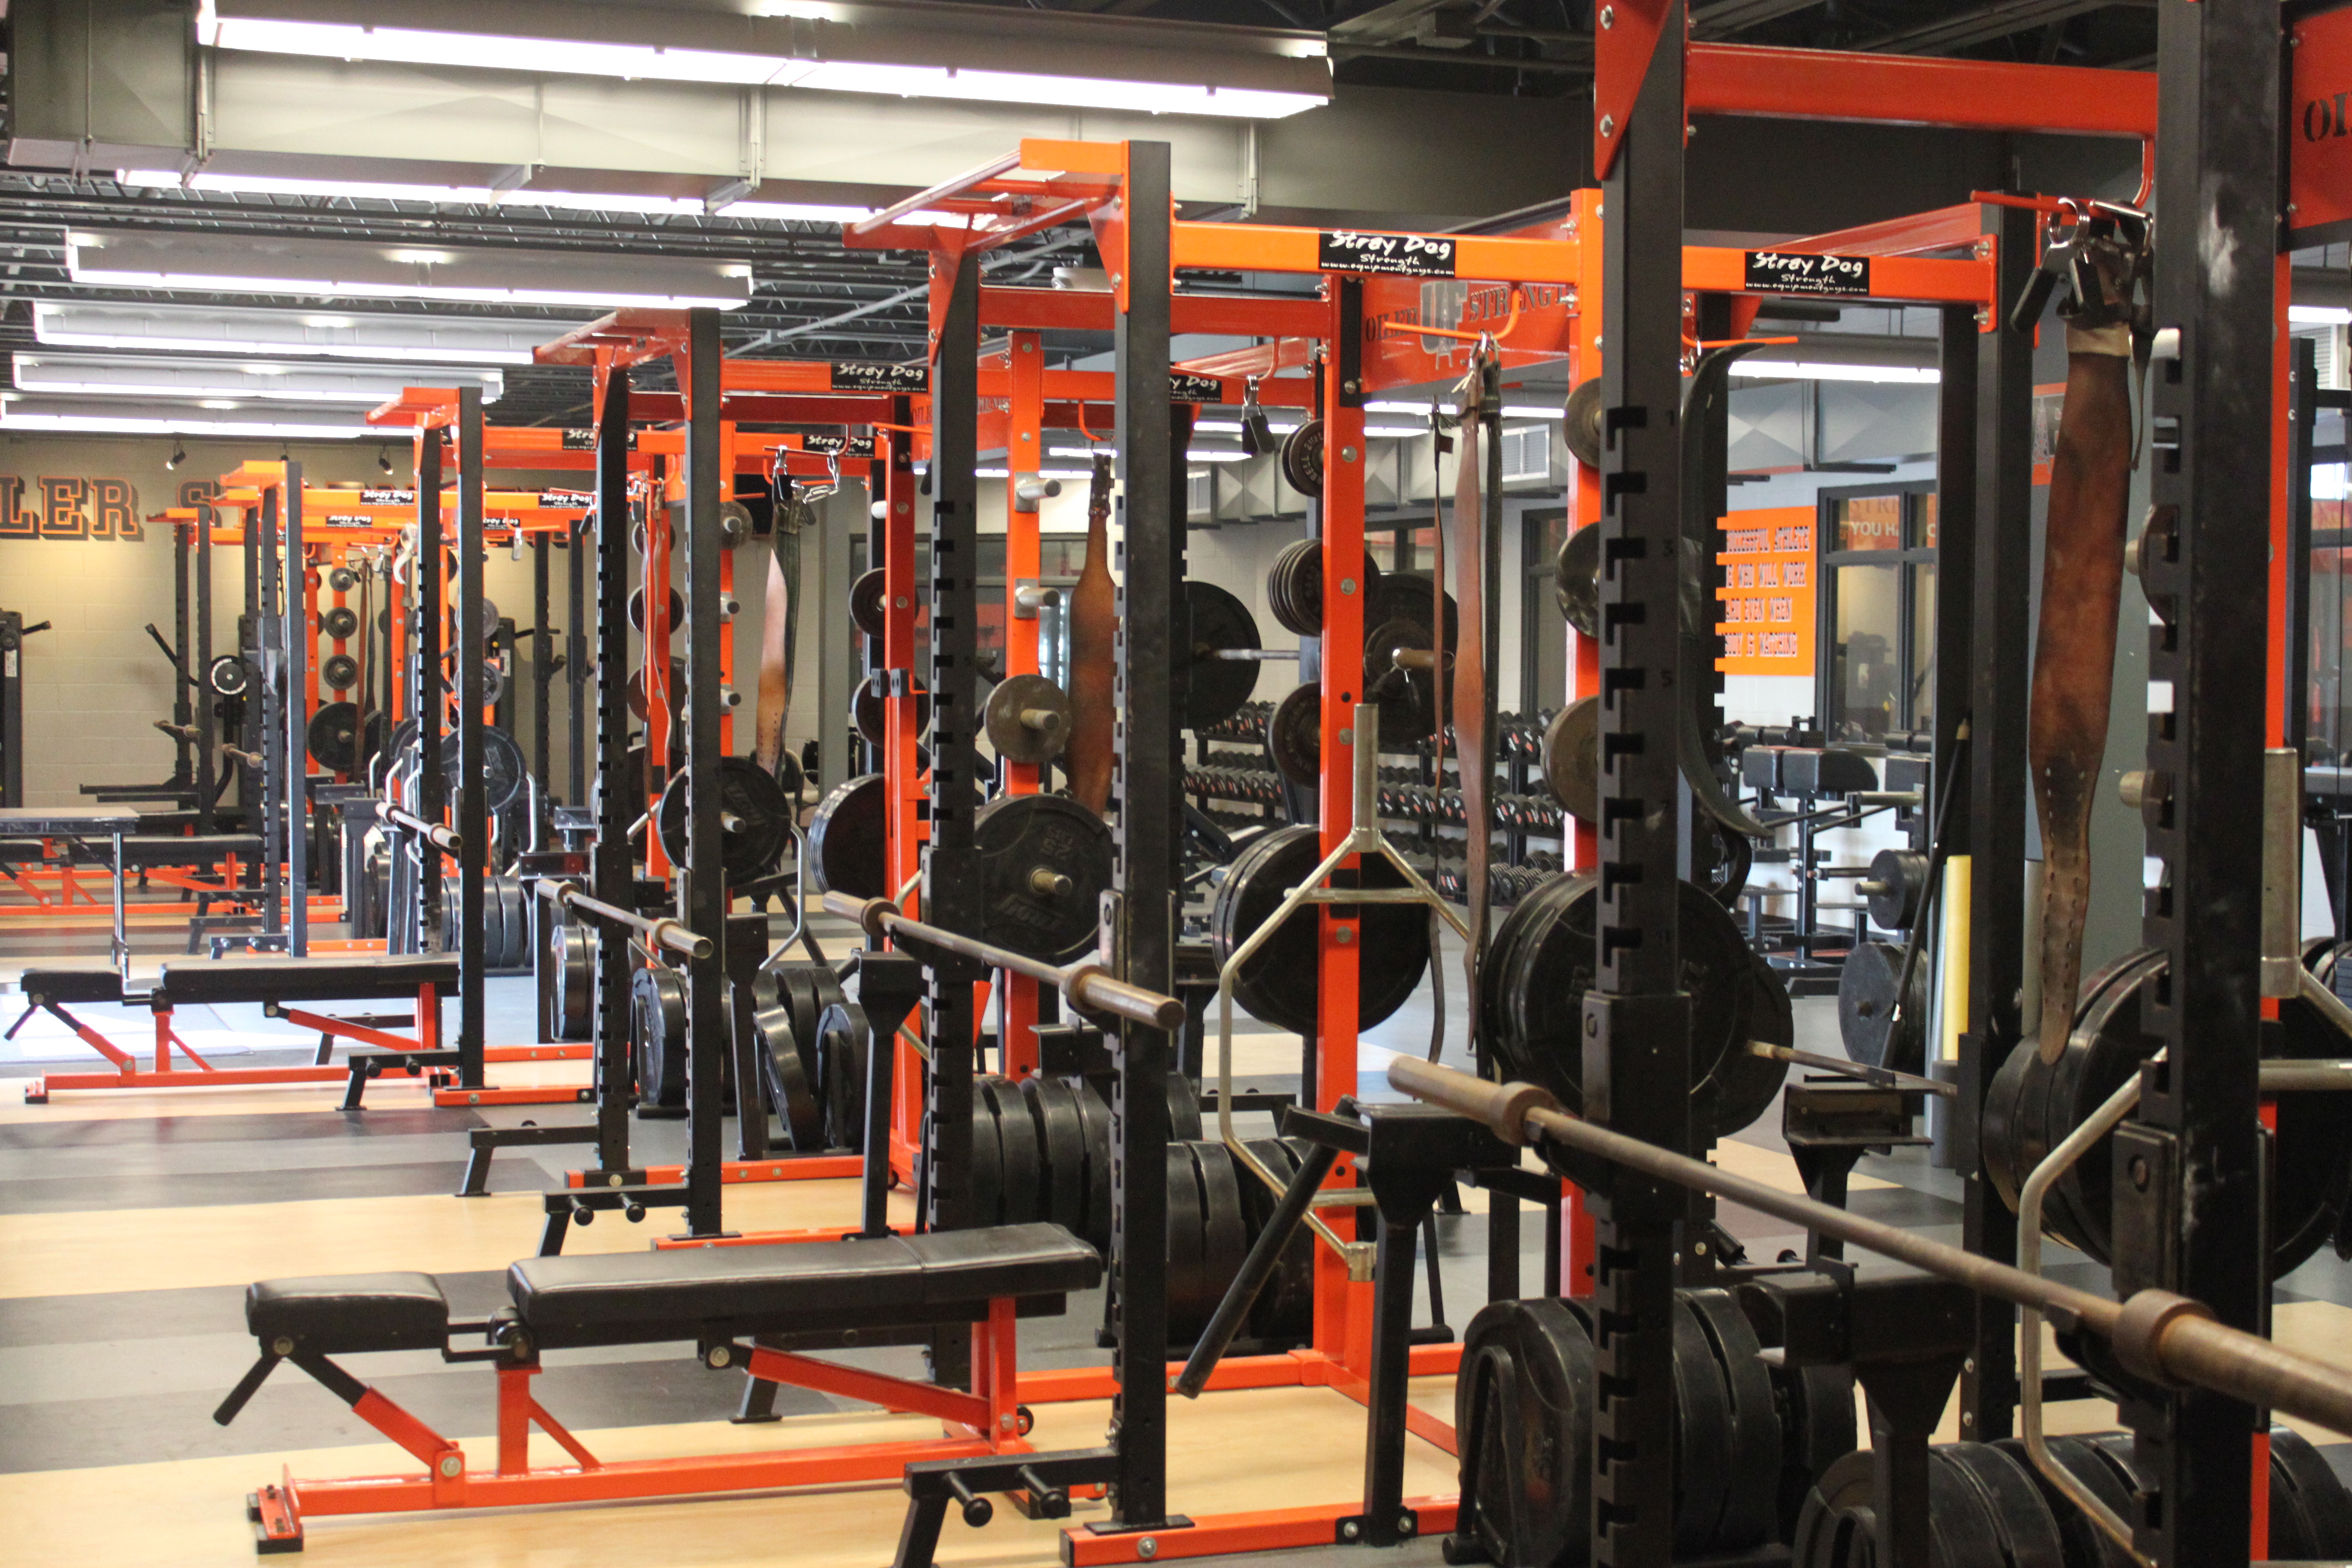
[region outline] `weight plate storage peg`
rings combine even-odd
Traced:
[[[1930,857],[1912,850],[1888,848],[1879,850],[1873,858],[1867,877],[1862,879],[1858,889],[1866,897],[1871,921],[1884,931],[1908,931],[1925,900]]]
[[[631,589],[627,603],[627,618],[633,629],[643,632],[646,625],[646,604],[643,587]],[[668,593],[668,625],[674,631],[685,626],[686,607],[683,595],[673,586]]]
[[[884,568],[876,567],[861,574],[851,585],[849,606],[851,622],[860,632],[871,638],[881,638],[886,633],[886,573]]]
[[[482,727],[485,795],[488,810],[502,811],[522,795],[530,773],[519,744],[504,730],[487,724]],[[443,771],[449,799],[454,805],[463,780],[460,737],[454,730],[445,734],[442,742]]]
[[[359,683],[360,673],[358,662],[351,654],[334,653],[327,656],[320,666],[321,681],[331,690],[347,691]]]
[[[1505,1076],[1542,1084],[1573,1111],[1581,1107],[1583,998],[1593,984],[1598,909],[1597,883],[1591,872],[1556,875],[1522,899],[1496,927],[1481,975],[1480,1018]],[[1786,1063],[1752,1053],[1750,1041],[1783,1047],[1794,1044],[1793,1015],[1787,991],[1769,966],[1749,949],[1730,913],[1702,889],[1685,880],[1678,900],[1682,990],[1689,996],[1692,1025],[1692,1116],[1695,1134],[1722,1140],[1749,1125],[1770,1106],[1786,1075]]]
[[[1266,721],[1265,745],[1276,772],[1287,782],[1305,790],[1319,789],[1320,756],[1321,691],[1319,683],[1306,683],[1296,688],[1276,704]]]
[[[635,971],[631,984],[631,1037],[641,1117],[683,1111],[687,1092],[687,992],[682,975],[667,966],[655,965]]]
[[[719,758],[718,777],[721,837],[720,858],[723,873],[730,883],[741,884],[763,875],[778,865],[790,843],[793,805],[774,776],[750,758],[729,756]],[[656,826],[664,853],[675,867],[688,866],[689,850],[688,825],[690,769],[673,774],[662,793],[656,814]]]
[[[1055,681],[1035,673],[1014,674],[994,685],[984,706],[983,728],[998,755],[1016,763],[1040,765],[1059,757],[1067,743],[1071,709],[1068,696]]]
[[[1577,700],[1559,710],[1545,730],[1541,762],[1544,778],[1563,808],[1584,824],[1599,825],[1598,759],[1600,697],[1592,695]]]
[[[1217,959],[1221,965],[1276,911],[1289,889],[1297,887],[1322,858],[1319,832],[1311,826],[1295,826],[1263,834],[1237,857],[1218,889],[1210,919]],[[1320,913],[1311,905],[1297,909],[1242,967],[1235,979],[1234,998],[1251,1016],[1277,1027],[1309,1034],[1317,1024]],[[1409,903],[1360,905],[1359,1026],[1367,1029],[1392,1016],[1418,985],[1430,956],[1428,911]],[[1363,888],[1391,889],[1404,887],[1402,876],[1383,858],[1363,858]]]
[[[1254,616],[1238,597],[1214,584],[1189,579],[1183,584],[1189,615],[1191,656],[1178,679],[1182,700],[1179,726],[1201,731],[1226,721],[1249,700],[1258,679],[1259,660],[1220,657],[1226,652],[1256,652],[1263,647]]]
[[[1307,420],[1284,438],[1278,458],[1283,477],[1292,489],[1310,499],[1318,499],[1322,495],[1325,466],[1323,422],[1319,418]]]
[[[1928,1002],[1928,960],[1924,953],[1913,961],[1910,984],[1904,993],[1899,1020],[1894,1016],[1904,952],[1898,945],[1862,942],[1850,951],[1840,970],[1838,1008],[1841,1036],[1848,1056],[1856,1062],[1916,1075],[1925,1071],[1925,1045]]]
[[[1321,635],[1324,615],[1322,545],[1317,537],[1296,541],[1279,552],[1268,573],[1266,585],[1269,608],[1278,624],[1301,637]],[[1382,573],[1367,550],[1357,583],[1359,591],[1368,597]]]
[[[360,718],[357,704],[347,700],[322,704],[315,710],[307,728],[307,748],[311,757],[331,773],[348,774],[357,772],[360,764]]]
[[[870,744],[877,746],[884,744],[888,674],[877,670],[856,688],[853,700],[853,721],[859,735]],[[931,723],[932,703],[929,692],[919,679],[908,678],[915,699],[915,730],[919,738],[928,733]]]
[[[1570,391],[1564,408],[1563,438],[1572,456],[1586,467],[1597,468],[1601,466],[1604,439],[1601,379],[1595,376],[1582,382]]]
[[[1108,823],[1075,801],[1060,795],[1001,795],[978,812],[973,829],[978,874],[982,880],[983,930],[970,933],[1043,962],[1066,963],[1096,946],[1101,894],[1112,887],[1115,839]]]
[[[1567,621],[1577,632],[1588,637],[1598,636],[1599,616],[1600,529],[1595,524],[1570,531],[1556,556],[1555,597]]]
[[[845,782],[827,794],[814,813],[807,831],[811,874],[818,892],[839,891],[856,898],[883,898],[894,891],[885,886],[884,840],[887,786],[884,775],[871,773]]]

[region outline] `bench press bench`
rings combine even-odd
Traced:
[[[13,1036],[35,1010],[48,1012],[114,1066],[112,1073],[52,1074],[29,1080],[24,1095],[28,1103],[45,1103],[51,1090],[350,1081],[344,1105],[356,1109],[364,1080],[394,1067],[413,1074],[456,1058],[438,1046],[438,996],[458,984],[458,962],[455,954],[393,955],[365,953],[295,958],[264,955],[165,963],[156,986],[144,994],[127,987],[113,967],[99,963],[52,963],[26,970],[20,983],[27,1005],[7,1034]],[[267,1015],[320,1031],[315,1061],[309,1067],[215,1068],[192,1050],[172,1027],[173,1010],[181,1005],[259,1003]],[[149,1068],[68,1009],[74,1004],[147,1004],[154,1016],[154,1062]],[[414,1018],[338,1018],[308,1011],[295,1004],[404,998],[416,1004]],[[331,1066],[329,1056],[338,1037],[377,1048],[351,1054],[346,1066]],[[413,1024],[419,1032],[415,1039],[386,1033],[383,1026]],[[174,1068],[171,1057],[175,1048],[195,1065],[193,1069]]]
[[[1067,1514],[1069,1487],[1110,1479],[1108,1450],[1035,1456],[1023,1440],[1029,1422],[1017,1403],[1015,1318],[1063,1311],[1068,1293],[1093,1288],[1103,1267],[1096,1251],[1057,1225],[1031,1224],[898,1237],[521,1259],[507,1271],[509,1305],[479,1321],[454,1321],[436,1279],[413,1273],[278,1279],[250,1286],[246,1312],[260,1357],[214,1415],[229,1424],[281,1361],[294,1363],[426,1467],[423,1473],[327,1480],[288,1479],[247,1498],[259,1552],[300,1551],[305,1516],[624,1500],[876,1481],[942,1462],[981,1462],[973,1477],[1026,1493],[1026,1506],[1053,1517]],[[936,1438],[604,1464],[538,1403],[530,1389],[545,1351],[692,1340],[704,1364],[938,1419],[950,1429]],[[461,1447],[334,1363],[336,1354],[436,1350],[446,1362],[490,1362],[499,1381],[496,1465],[478,1468]],[[808,1352],[925,1342],[937,1331],[968,1325],[972,1332],[972,1393],[817,1360]],[[939,1517],[950,1485],[938,1480],[917,1491],[907,1529],[926,1564]],[[534,1469],[528,1450],[533,1424],[566,1452],[569,1464]]]

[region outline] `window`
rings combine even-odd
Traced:
[[[1934,665],[1936,496],[1926,483],[1825,489],[1819,498],[1822,548],[1817,646],[1823,650],[1816,668],[1818,712],[1832,741],[1870,742],[1927,727],[1932,722]]]
[[[1548,424],[1504,429],[1501,439],[1501,475],[1505,481],[1549,479],[1550,476],[1550,454],[1551,426]]]
[[[1188,469],[1187,489],[1187,511],[1189,516],[1199,517],[1206,516],[1213,512],[1214,501],[1213,471],[1206,468]]]

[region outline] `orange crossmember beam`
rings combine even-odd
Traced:
[[[877,1405],[890,1412],[928,1415],[981,1431],[990,1426],[990,1405],[987,1397],[929,1383],[920,1383],[803,1355],[755,1346],[746,1372],[754,1377]]]
[[[465,1508],[529,1506],[853,1484],[899,1479],[912,1461],[980,1456],[992,1451],[985,1441],[966,1438],[612,1463],[589,1472],[567,1468],[508,1474],[469,1470],[444,1481],[418,1474],[289,1482],[289,1500],[298,1515],[323,1516]]]
[[[135,1069],[119,1073],[48,1073],[37,1081],[52,1090],[94,1090],[177,1088],[199,1086],[262,1085],[341,1082],[348,1078],[347,1068],[338,1067],[225,1068],[207,1070],[168,1070]]]
[[[1083,1528],[1064,1531],[1062,1560],[1067,1568],[1099,1568],[1103,1565],[1337,1545],[1339,1521],[1360,1514],[1362,1503],[1360,1498],[1344,1502],[1221,1515],[1195,1516],[1189,1526],[1145,1533],[1095,1534]],[[1403,1499],[1404,1506],[1415,1513],[1419,1533],[1423,1536],[1452,1532],[1459,1508],[1456,1498],[1422,1497]]]
[[[585,1086],[533,1086],[504,1088],[488,1087],[480,1089],[446,1088],[435,1090],[432,1100],[436,1107],[468,1107],[493,1105],[589,1103],[593,1100],[593,1089]]]
[[[859,1155],[813,1155],[754,1162],[725,1162],[721,1167],[721,1183],[735,1184],[784,1181],[855,1178],[863,1173],[863,1160]],[[660,1185],[683,1183],[685,1167],[681,1164],[646,1166],[643,1177],[646,1184]],[[575,1171],[566,1173],[566,1186],[576,1188],[589,1186],[588,1173]],[[837,1234],[824,1238],[837,1240]]]
[[[1686,52],[1686,102],[1688,112],[2074,134],[2152,137],[2157,128],[2157,73],[1810,49],[1692,43]]]

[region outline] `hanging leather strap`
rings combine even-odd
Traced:
[[[1062,761],[1069,778],[1071,796],[1099,816],[1108,812],[1113,771],[1116,640],[1116,595],[1110,573],[1108,521],[1111,507],[1112,474],[1108,454],[1097,456],[1089,497],[1087,540],[1081,573],[1072,593],[1069,624],[1070,732]]]
[[[2053,1064],[2064,1049],[2075,1010],[2090,884],[2089,835],[2094,796],[2102,773],[2109,720],[2133,437],[2129,380],[2132,347],[2129,326],[2068,327],[2069,373],[2052,468],[2029,728],[2029,756],[2044,857],[2041,905],[2039,1055]]]
[[[802,529],[806,511],[796,497],[780,498],[774,511],[772,547],[767,568],[755,721],[754,761],[772,774],[781,763],[793,676],[800,594]]]
[[[1452,706],[1466,833],[1465,887],[1468,932],[1464,963],[1466,999],[1479,996],[1479,971],[1486,941],[1490,903],[1488,882],[1492,831],[1490,802],[1494,747],[1487,720],[1486,616],[1485,572],[1487,522],[1482,480],[1486,443],[1493,434],[1485,427],[1480,391],[1484,377],[1473,375],[1461,408],[1454,505],[1455,593],[1460,618],[1454,655]],[[1442,657],[1444,642],[1442,596],[1433,638]],[[1472,1005],[1467,1015],[1475,1021],[1477,1008]]]

